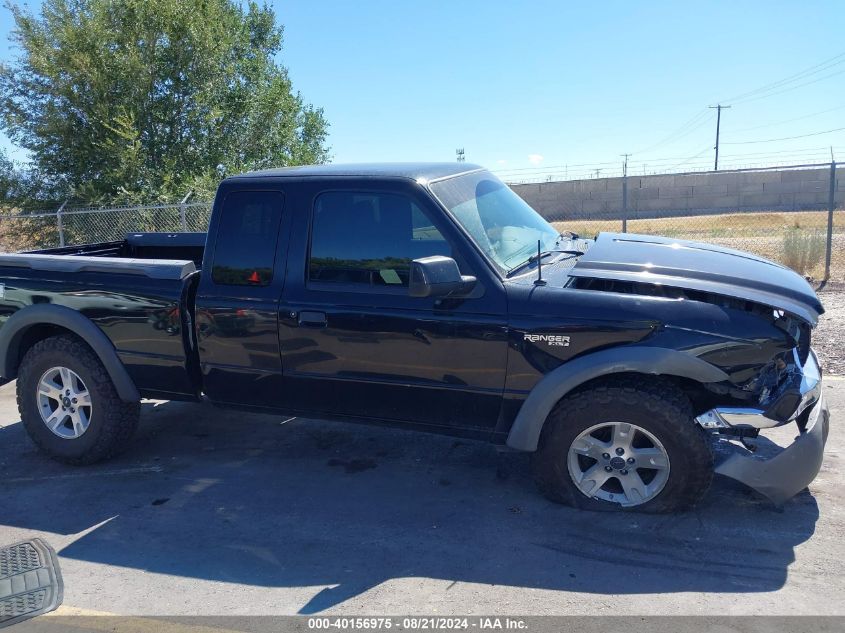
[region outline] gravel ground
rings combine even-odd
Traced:
[[[819,355],[824,373],[830,375],[845,375],[845,288],[824,289],[818,293],[826,312],[820,319],[819,324],[813,336],[813,346]]]

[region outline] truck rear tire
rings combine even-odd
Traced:
[[[670,382],[654,377],[619,379],[578,392],[561,400],[550,414],[545,424],[533,462],[535,480],[543,493],[556,502],[592,510],[625,510],[656,513],[676,512],[691,507],[705,495],[713,479],[713,457],[710,437],[693,421],[689,400]]]
[[[114,456],[124,450],[136,429],[140,414],[140,403],[128,403],[121,400],[104,366],[88,345],[74,336],[62,335],[48,338],[38,342],[27,351],[19,368],[17,382],[17,402],[22,421],[29,436],[42,451],[57,461],[76,465],[91,464]]]

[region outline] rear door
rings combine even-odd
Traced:
[[[318,184],[303,184],[298,193],[295,234],[306,237],[291,244],[287,282],[280,306],[280,339],[286,391],[299,408],[310,411],[408,422],[424,426],[452,427],[470,430],[492,430],[498,417],[504,384],[507,349],[505,320],[506,306],[503,288],[424,191],[413,182],[360,182],[328,189]],[[411,260],[431,255],[445,255],[455,258],[463,273],[477,276],[478,284],[470,298],[455,300],[409,297],[408,276]]]
[[[196,326],[204,391],[212,401],[239,405],[276,408],[281,406],[282,372],[278,349],[277,305],[284,284],[286,253],[290,223],[284,192],[277,182],[263,183],[255,179],[234,180],[223,183],[216,199],[196,302]]]

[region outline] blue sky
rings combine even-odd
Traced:
[[[843,35],[845,2],[742,1],[698,3],[675,2],[504,2],[465,0],[458,2],[279,0],[272,3],[285,30],[285,46],[280,58],[306,100],[323,107],[331,126],[330,144],[335,162],[398,160],[454,160],[456,147],[465,147],[467,159],[502,171],[505,176],[531,178],[551,173],[572,176],[618,171],[622,153],[629,152],[632,171],[700,167],[712,164],[716,113],[705,108],[720,101],[734,106],[722,114],[722,165],[824,160],[831,144],[845,161],[845,130],[797,139],[760,142],[845,127],[845,54]],[[829,66],[743,99],[729,99],[786,78],[833,58]],[[0,60],[14,55],[7,40],[11,25],[8,10],[0,9]],[[3,138],[0,143],[18,159],[26,157]]]

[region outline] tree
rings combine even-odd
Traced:
[[[13,37],[21,52],[14,62],[0,66],[0,124],[14,142],[28,150],[39,173],[66,196],[86,203],[174,198],[191,189],[214,189],[219,164],[229,173],[264,167],[324,162],[329,158],[326,143],[328,125],[321,109],[308,105],[293,89],[286,69],[274,60],[282,45],[282,27],[276,24],[273,9],[250,2],[245,7],[231,0],[45,0],[37,17],[16,4],[8,4],[17,25]]]
[[[21,177],[13,162],[9,159],[4,151],[0,149],[0,211],[5,211],[7,206],[12,203],[17,199],[20,188]]]
[[[6,152],[0,148],[0,212],[20,211],[22,207],[33,207],[46,208],[55,203],[55,191],[52,191],[45,179],[35,170],[22,168],[7,156]]]

